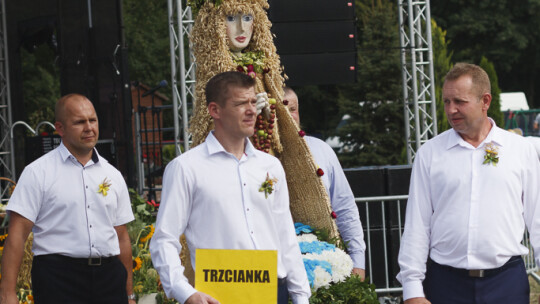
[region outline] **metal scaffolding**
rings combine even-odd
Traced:
[[[11,134],[12,123],[9,72],[8,47],[8,42],[6,22],[6,0],[0,0],[0,7],[1,11],[0,16],[0,72],[0,176],[15,180],[15,166],[13,148],[13,139]],[[0,197],[3,197],[8,188],[0,188]]]
[[[186,50],[185,43],[189,43],[189,36],[193,23],[192,13],[190,7],[182,8],[182,0],[168,0],[168,11],[171,63],[171,76],[172,98],[173,107],[177,111],[173,111],[174,123],[174,133],[176,145],[176,156],[182,153],[181,145],[183,144],[184,152],[189,149],[188,114],[189,103],[194,104],[195,88],[195,70],[194,57],[191,50],[191,46]]]
[[[436,106],[431,28],[430,4],[429,0],[424,1],[398,0],[401,53],[401,60],[403,81],[404,113],[408,163],[411,164],[417,151],[424,142],[437,135]]]

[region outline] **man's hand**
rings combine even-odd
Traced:
[[[210,296],[201,292],[196,292],[186,300],[185,304],[219,304],[219,301],[218,301]]]
[[[411,298],[405,301],[404,304],[430,304],[432,303],[425,298],[423,297],[417,297],[415,298]]]
[[[365,270],[360,268],[353,268],[352,273],[352,274],[360,276],[361,280],[364,281],[365,279]]]
[[[263,111],[266,113],[262,113],[266,115],[267,111],[269,114],[269,105],[270,107],[268,100],[269,100],[268,96],[266,92],[261,92],[263,93],[258,93],[256,96],[256,114],[258,115]]]

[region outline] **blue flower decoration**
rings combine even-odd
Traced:
[[[324,251],[328,250],[333,251],[335,250],[336,246],[325,242],[318,241],[315,241],[311,242],[299,242],[299,246],[302,254],[309,253],[316,254],[320,254]]]
[[[308,225],[307,225],[300,223],[296,223],[294,224],[295,228],[296,234],[299,235],[302,233],[312,233],[314,230]]]
[[[328,261],[314,260],[306,259],[304,258],[303,260],[306,271],[310,285],[313,289],[314,285],[314,280],[315,276],[314,271],[317,266],[319,266],[331,275],[332,275],[331,263],[327,262]]]

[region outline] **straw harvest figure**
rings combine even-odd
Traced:
[[[317,167],[303,138],[304,132],[299,130],[287,109],[283,96],[284,78],[270,29],[271,25],[266,13],[269,6],[266,0],[194,0],[191,4],[198,13],[191,36],[196,60],[196,96],[194,112],[190,125],[194,147],[202,142],[213,128],[213,124],[207,110],[204,89],[209,79],[218,73],[235,70],[246,73],[256,78],[256,91],[258,95],[257,109],[262,111],[257,118],[256,130],[251,140],[256,148],[273,154],[280,159],[286,172],[289,189],[291,210],[295,222],[302,222],[321,229],[327,229],[331,236],[338,236],[337,228],[331,216],[332,212],[329,199],[323,184],[319,177],[323,173]]]

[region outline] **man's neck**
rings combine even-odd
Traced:
[[[463,139],[464,140],[476,148],[477,147],[483,142],[488,135],[491,130],[493,126],[488,118],[486,118],[480,130],[477,132],[471,135],[472,134],[466,134],[458,133]]]
[[[86,152],[82,153],[71,148],[67,146],[66,147],[66,148],[81,165],[85,166],[92,158],[93,153],[93,149],[88,152]]]
[[[214,136],[223,147],[226,151],[232,154],[239,160],[240,160],[245,150],[245,138],[239,138],[228,136],[226,136],[220,132],[216,130],[214,130]]]

